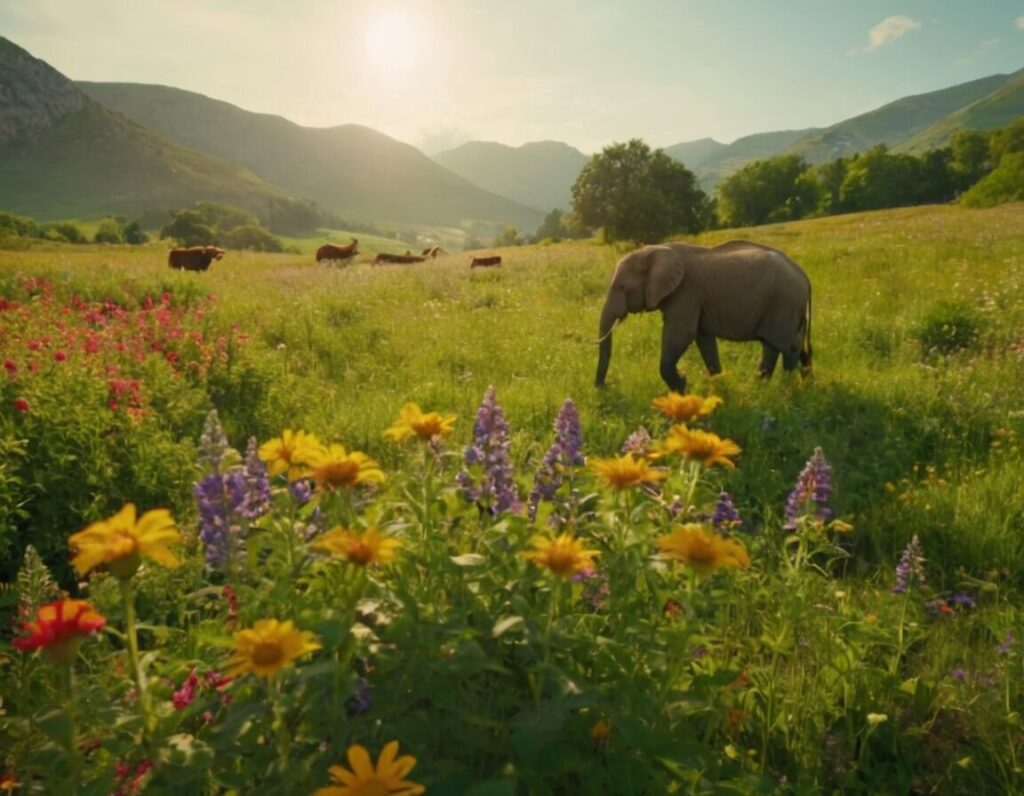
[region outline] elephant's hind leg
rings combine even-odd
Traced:
[[[712,335],[698,332],[696,339],[697,346],[710,375],[717,375],[722,372],[716,338]]]
[[[684,394],[686,389],[686,379],[677,371],[677,364],[696,335],[696,323],[692,323],[684,319],[671,318],[666,316],[662,332],[662,339],[660,369],[660,375],[670,390]]]
[[[780,355],[780,351],[776,348],[763,341],[762,342],[762,357],[759,369],[760,376],[765,379],[770,379],[775,370]]]

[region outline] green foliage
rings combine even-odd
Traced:
[[[232,249],[273,252],[283,252],[283,245],[278,239],[261,227],[253,224],[248,224],[235,227],[224,233],[222,240],[223,245]]]
[[[492,246],[497,247],[522,246],[525,242],[520,231],[516,227],[508,225],[502,229],[492,242]]]
[[[989,147],[992,161],[998,164],[1005,155],[1024,151],[1024,116],[1020,116],[1009,125],[991,132],[989,138]]]
[[[124,237],[124,231],[120,221],[113,218],[106,218],[101,221],[94,236],[94,242],[98,243],[117,244],[125,242]]]
[[[263,228],[255,216],[241,209],[220,203],[199,202],[193,210],[184,210],[174,213],[171,221],[161,229],[160,237],[173,239],[186,246],[217,244],[236,249],[275,252],[283,251],[283,244]]]
[[[149,236],[141,227],[140,221],[136,220],[124,226],[123,231],[124,242],[133,245],[140,245],[149,242]]]
[[[196,210],[183,210],[175,213],[171,221],[160,230],[160,239],[171,238],[183,246],[210,245],[219,243],[219,231],[209,224],[204,216]]]
[[[963,203],[969,207],[989,207],[1004,203],[1024,200],[1024,151],[1010,152],[1003,156],[998,167],[975,184],[963,197]]]
[[[194,211],[201,217],[203,223],[222,232],[233,229],[239,226],[259,226],[259,221],[253,214],[239,208],[221,203],[207,202],[200,202],[195,205]]]
[[[47,229],[47,236],[60,241],[75,244],[83,244],[88,242],[87,238],[80,228],[74,224],[65,222],[53,225]]]
[[[862,210],[902,206],[917,203],[919,196],[919,161],[911,155],[891,154],[885,145],[879,145],[852,160],[848,167],[840,192],[840,203],[848,210]]]
[[[754,162],[742,168],[717,187],[719,221],[726,226],[749,226],[779,221],[796,220],[813,211],[818,202],[816,187],[813,181],[800,179],[808,166],[801,157],[787,155]]]
[[[970,306],[962,302],[947,302],[939,304],[928,312],[915,335],[924,354],[928,356],[937,354],[945,356],[970,347],[980,336],[980,320]]]
[[[707,228],[710,221],[710,202],[699,186],[693,173],[660,150],[653,150],[641,140],[634,139],[628,142],[610,145],[587,162],[573,186],[573,211],[582,223],[591,228],[603,227],[605,239],[609,241],[658,242],[673,233],[693,233]]]
[[[28,217],[0,210],[0,237],[15,237],[36,238],[42,236],[42,231],[35,221]]]
[[[989,135],[984,132],[971,130],[963,130],[957,132],[951,137],[950,142],[952,165],[958,176],[961,186],[965,188],[977,182],[993,168],[990,150]]]

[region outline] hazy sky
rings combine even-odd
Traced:
[[[197,91],[251,110],[279,114],[305,125],[363,124],[433,152],[474,138],[517,145],[532,140],[559,139],[590,153],[614,141],[640,136],[656,147],[711,136],[725,143],[749,133],[827,125],[897,98],[1024,67],[1024,0],[649,0],[332,0],[0,0],[0,33],[75,79],[156,83]]]

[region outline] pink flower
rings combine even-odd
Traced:
[[[13,408],[17,411],[23,413],[27,413],[30,407],[29,402],[24,397],[20,397],[13,400]]]
[[[6,371],[10,377],[14,377],[17,373],[18,367],[16,363],[10,359],[5,359],[3,366]]]
[[[54,355],[54,359],[59,362],[63,362],[67,360],[67,353],[62,350],[57,350]]]

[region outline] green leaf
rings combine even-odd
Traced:
[[[451,561],[458,566],[463,567],[479,566],[484,564],[488,561],[485,556],[473,553],[469,553],[450,557]]]
[[[524,618],[518,615],[504,616],[496,622],[492,629],[492,637],[498,638],[511,629],[524,623]]]

